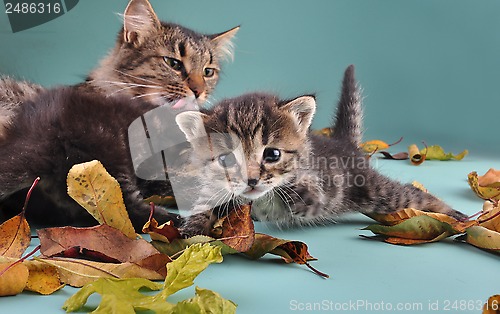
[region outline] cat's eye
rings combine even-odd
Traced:
[[[237,164],[237,161],[235,156],[233,153],[229,153],[227,154],[223,154],[218,157],[218,161],[221,166],[225,168],[229,168],[232,167]]]
[[[212,77],[214,76],[216,71],[215,70],[214,68],[205,68],[204,71],[204,76],[207,77]]]
[[[183,67],[183,65],[181,61],[174,58],[166,57],[164,57],[164,59],[168,66],[169,66],[173,69],[177,71],[180,71]]]
[[[273,148],[266,148],[263,153],[263,158],[264,162],[269,163],[274,163],[280,160],[281,156],[281,152],[279,149]]]

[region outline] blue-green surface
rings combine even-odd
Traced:
[[[227,64],[216,95],[217,99],[255,90],[271,90],[288,97],[303,93],[317,92],[319,108],[314,127],[328,126],[344,68],[349,64],[356,64],[358,77],[364,89],[365,101],[366,139],[382,138],[390,142],[404,136],[405,140],[392,151],[404,150],[408,144],[424,140],[429,144],[440,144],[455,153],[467,147],[472,153],[461,162],[426,162],[417,168],[404,161],[375,161],[374,165],[384,173],[403,181],[419,180],[431,191],[457,209],[472,214],[481,209],[482,203],[469,189],[466,182],[467,173],[474,170],[483,173],[490,167],[500,169],[500,142],[496,136],[500,111],[499,77],[500,69],[500,2],[495,0],[469,1],[462,0],[420,1],[384,0],[321,0],[309,1],[287,0],[253,1],[151,0],[161,19],[177,22],[203,32],[218,32],[240,24],[234,63]],[[321,304],[326,312],[343,306],[339,312],[366,313],[371,303],[374,312],[387,312],[381,306],[390,304],[397,313],[480,313],[480,306],[490,295],[500,293],[499,257],[472,247],[450,241],[413,247],[400,247],[363,239],[358,236],[371,234],[360,230],[371,222],[359,214],[334,226],[281,231],[258,224],[258,230],[279,237],[304,241],[318,260],[312,264],[332,277],[324,281],[302,266],[278,264],[269,259],[256,262],[237,257],[227,257],[223,264],[210,266],[196,281],[197,285],[214,290],[239,304],[238,313],[292,313],[315,302]],[[112,12],[122,12],[128,1],[82,0],[74,9],[53,21],[29,30],[12,34],[5,13],[0,11],[0,72],[22,77],[49,86],[79,82],[111,47],[121,20]],[[27,294],[0,299],[0,313],[58,313],[65,299],[77,290],[66,288],[50,297]],[[397,312],[397,303],[415,303],[416,308]],[[190,290],[178,298],[191,296]],[[452,308],[456,300],[459,309]]]

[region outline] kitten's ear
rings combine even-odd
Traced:
[[[180,113],[176,116],[175,120],[181,131],[186,135],[186,139],[190,142],[197,138],[205,137],[207,136],[203,120],[206,115],[200,112],[196,111],[187,111]]]
[[[281,109],[291,113],[299,129],[299,132],[305,135],[307,133],[310,126],[312,122],[313,117],[316,110],[316,104],[314,96],[302,96],[292,100],[281,106]]]
[[[124,21],[124,41],[135,45],[136,46],[140,46],[144,41],[147,36],[159,29],[161,24],[148,0],[131,0],[128,5],[123,15]]]
[[[218,59],[233,59],[234,45],[232,41],[234,37],[239,30],[241,26],[237,26],[225,32],[217,34],[210,36],[212,44],[214,45],[217,55]]]

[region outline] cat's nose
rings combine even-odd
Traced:
[[[253,188],[257,185],[258,181],[258,179],[248,179],[247,184],[248,186]]]

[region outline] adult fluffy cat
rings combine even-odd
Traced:
[[[231,57],[232,51],[232,39],[238,30],[238,26],[224,33],[212,35],[203,35],[175,24],[160,22],[148,0],[131,0],[123,14],[124,24],[119,34],[114,48],[95,70],[90,73],[86,81],[77,87],[83,90],[94,93],[100,93],[106,96],[125,95],[132,98],[141,98],[158,105],[188,97],[195,99],[201,105],[213,90],[219,78],[220,64],[224,58]],[[7,77],[0,77],[0,140],[4,135],[6,126],[10,123],[18,108],[19,103],[33,98],[43,89],[41,86],[27,82],[16,81]]]
[[[194,148],[191,162],[199,174],[199,197],[194,206],[193,213],[187,220],[182,229],[184,235],[207,234],[216,217],[239,204],[253,202],[252,214],[256,219],[275,223],[283,226],[320,224],[332,221],[341,214],[352,211],[385,213],[408,207],[412,207],[427,211],[441,212],[463,220],[466,216],[454,210],[435,197],[408,184],[404,185],[379,174],[369,166],[367,158],[359,149],[361,134],[361,101],[354,77],[354,66],[346,70],[332,138],[313,136],[308,130],[316,108],[314,97],[306,95],[290,101],[283,101],[270,94],[250,94],[222,101],[211,110],[203,113],[195,112],[186,112],[178,114],[176,121]]]
[[[125,204],[134,227],[139,231],[149,216],[149,206],[143,202],[144,191],[140,185],[135,171],[134,162],[136,157],[148,153],[148,140],[145,136],[141,142],[146,146],[143,150],[138,146],[134,147],[135,156],[131,154],[130,146],[138,142],[129,142],[129,137],[138,135],[129,131],[129,126],[136,121],[142,123],[140,118],[143,114],[165,109],[177,111],[165,106],[158,108],[149,102],[118,97],[108,98],[83,92],[71,87],[43,91],[32,101],[25,101],[6,132],[6,139],[0,142],[0,200],[4,199],[16,192],[30,186],[32,182],[38,175],[41,179],[35,191],[41,192],[57,206],[44,207],[38,202],[31,201],[27,211],[28,217],[37,216],[42,218],[37,221],[44,224],[69,224],[86,225],[95,223],[90,215],[66,194],[66,179],[69,169],[75,164],[96,160],[100,160],[107,170],[118,182],[122,190]],[[158,220],[164,222],[171,220],[178,223],[178,216],[169,214],[165,209],[157,208],[154,215]],[[148,125],[148,132],[168,132],[171,125],[159,123]],[[171,193],[168,181],[155,181],[155,186]],[[175,114],[168,111],[169,116]]]

